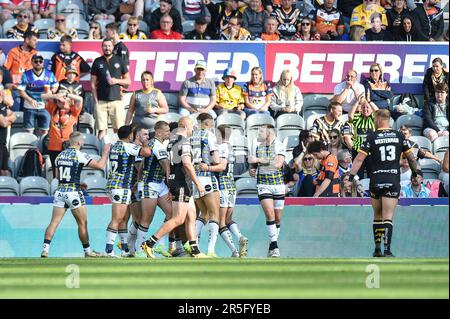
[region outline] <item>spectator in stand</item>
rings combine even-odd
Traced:
[[[393,0],[393,6],[392,8],[387,10],[386,12],[387,22],[388,20],[387,30],[394,36],[399,33],[402,28],[402,21],[405,17],[410,15],[410,11],[408,9],[406,5],[406,0]]]
[[[118,11],[120,3],[120,0],[88,0],[88,10],[90,17],[91,15],[91,20],[106,20],[115,21],[116,19],[115,15]]]
[[[181,9],[180,13],[183,15],[183,19],[186,20],[194,20],[198,18],[199,17],[209,17],[210,13],[206,7],[206,3],[202,0],[180,0],[179,8]]]
[[[447,198],[448,197],[449,191],[449,149],[447,149],[444,155],[444,158],[441,165],[441,172],[439,178],[442,181],[444,189],[447,194]]]
[[[42,95],[42,100],[46,102],[46,110],[49,114],[50,118],[50,125],[48,147],[48,152],[50,159],[54,178],[56,178],[56,170],[55,159],[66,147],[66,143],[69,139],[70,134],[73,132],[74,125],[78,122],[78,118],[82,109],[83,99],[81,96],[67,92],[54,94],[50,92]]]
[[[297,28],[298,28],[298,32],[293,36],[292,40],[297,41],[320,41],[321,38],[319,33],[313,31],[312,26],[312,21],[308,17],[304,17],[298,25]]]
[[[98,132],[98,137],[101,141],[105,135],[108,125],[108,116],[110,117],[114,132],[117,133],[118,129],[123,126],[125,118],[124,111],[124,107],[121,95],[121,87],[130,85],[130,76],[128,71],[128,67],[120,55],[114,55],[114,40],[110,38],[105,38],[102,43],[102,47],[103,55],[95,59],[92,65],[91,72],[91,91],[93,98],[95,111],[96,125]]]
[[[364,0],[363,4],[356,7],[353,11],[350,24],[351,31],[355,32],[354,29],[362,29],[367,30],[371,28],[371,23],[370,18],[373,13],[380,13],[382,17],[381,22],[384,29],[388,24],[386,16],[385,9],[376,3],[376,0]]]
[[[144,71],[141,75],[141,79],[142,89],[134,92],[130,100],[129,108],[126,115],[125,125],[130,125],[133,120],[133,126],[138,127],[142,127],[154,131],[154,126],[159,115],[168,113],[169,109],[166,98],[160,90],[154,87],[154,81],[153,74],[149,71]]]
[[[343,174],[351,171],[353,158],[349,150],[345,148],[339,151],[337,156],[339,168],[339,174],[340,178],[341,178]]]
[[[313,197],[338,197],[340,193],[339,177],[338,162],[336,157],[328,151],[327,147],[324,142],[320,141],[314,141],[309,144],[307,148],[307,152],[313,155],[320,163],[321,170],[316,180],[316,189]]]
[[[332,129],[329,134],[330,142],[328,145],[328,151],[337,157],[340,150],[341,151],[342,150],[344,146],[342,142],[342,139],[340,130],[336,129]]]
[[[119,7],[119,14],[121,15],[120,20],[123,21],[127,21],[130,17],[134,16],[140,20],[142,20],[144,16],[144,4],[145,6],[144,0],[124,0],[120,1],[122,2]]]
[[[329,135],[332,129],[337,129],[340,131],[344,124],[341,120],[342,112],[342,105],[335,101],[333,101],[328,105],[327,112],[324,116],[315,119],[312,126],[311,131],[315,138],[325,142],[326,144],[330,143],[330,139]]]
[[[56,15],[56,0],[32,0],[31,3],[32,11],[33,13],[34,21],[45,18],[48,19],[55,19]]]
[[[253,67],[251,71],[251,80],[244,85],[243,90],[245,105],[246,106],[244,110],[247,116],[260,113],[270,115],[268,109],[271,103],[271,99],[273,92],[270,83],[264,81],[263,76],[262,69],[259,67]]]
[[[393,93],[390,86],[388,81],[384,79],[383,72],[380,63],[373,63],[370,67],[370,77],[364,80],[363,84],[365,88],[366,98],[369,103],[373,103],[380,109],[389,109],[390,103],[393,97]]]
[[[182,24],[182,20],[180,12],[173,6],[172,0],[159,0],[160,4],[159,8],[155,9],[150,15],[146,15],[144,19],[147,23],[149,27],[149,31],[150,35],[153,31],[160,29],[160,21],[163,15],[168,14],[170,15],[173,21],[172,30],[181,34],[183,33]]]
[[[412,136],[412,129],[406,125],[402,125],[399,130],[403,135],[405,139],[408,139],[412,145],[412,148],[415,153],[416,158],[417,160],[421,159],[426,158],[432,159],[442,164],[442,161],[437,157],[425,148],[421,148],[418,144],[411,140],[410,139]]]
[[[406,42],[425,41],[429,41],[429,38],[425,36],[422,32],[416,28],[415,23],[416,23],[414,19],[410,16],[406,16],[402,19],[401,23],[401,27],[399,31],[394,36],[394,40],[397,41]]]
[[[51,71],[44,69],[44,57],[38,53],[32,56],[32,69],[28,70],[23,73],[21,83],[18,88],[20,95],[24,101],[24,128],[31,133],[35,130],[35,135],[40,136],[46,135],[49,128],[50,117],[45,108],[45,104],[41,96],[42,94],[51,92],[54,93],[58,90],[58,83],[54,75]]]
[[[22,10],[27,9],[31,9],[31,0],[18,1],[16,0],[11,1],[5,0],[0,0],[0,23],[2,26],[4,22],[17,16]],[[32,19],[29,20],[32,21]]]
[[[357,81],[358,77],[357,72],[353,69],[348,70],[344,81],[336,85],[334,89],[334,95],[333,99],[342,105],[342,109],[344,114],[349,112],[352,107],[358,100],[359,96],[364,96],[365,92],[364,86]]]
[[[211,15],[211,22],[208,27],[211,34],[217,34],[218,37],[227,27],[230,18],[237,16],[242,17],[242,9],[238,8],[239,0],[225,0],[219,3],[214,3],[210,0],[203,0],[203,2],[206,6]]]
[[[17,16],[16,18],[17,20],[17,24],[8,30],[7,30],[6,34],[6,38],[11,39],[23,39],[26,32],[34,32],[38,34],[39,33],[37,28],[31,23],[31,12],[28,10],[21,10]]]
[[[370,17],[372,28],[365,31],[365,35],[366,41],[393,41],[393,38],[391,33],[385,29],[382,28],[381,19],[381,14],[380,14],[376,12]]]
[[[306,130],[301,130],[299,134],[299,145],[295,146],[292,152],[294,161],[295,161],[295,159],[302,155],[302,153],[306,152],[307,145],[311,142],[315,140],[314,136],[310,131],[305,129]]]
[[[276,118],[282,114],[291,113],[300,114],[303,104],[303,97],[301,92],[299,88],[295,85],[293,80],[292,73],[287,69],[281,72],[280,78],[276,85],[273,88],[273,94],[271,99],[270,112],[272,117]]]
[[[187,116],[191,114],[208,113],[216,119],[217,116],[213,109],[216,104],[216,87],[214,81],[211,79],[206,78],[207,64],[205,60],[198,60],[194,69],[195,75],[183,82],[179,95],[180,109],[179,113],[183,116]]]
[[[119,37],[122,40],[146,40],[147,38],[146,33],[140,30],[139,29],[139,20],[136,16],[132,16],[128,19],[127,24],[127,28],[125,32],[120,34]]]
[[[66,18],[64,14],[58,14],[55,19],[55,28],[47,30],[47,38],[53,40],[59,40],[62,36],[67,35],[68,35],[73,39],[78,39],[78,34],[76,29],[74,28],[67,28],[66,23]]]
[[[271,16],[269,16],[265,21],[264,27],[264,31],[261,35],[261,40],[266,41],[276,41],[280,40],[280,37],[278,31],[278,22],[276,18]]]
[[[237,114],[241,116],[241,118],[245,119],[245,114],[243,110],[245,106],[241,87],[235,83],[237,78],[234,70],[228,67],[224,72],[222,78],[225,82],[218,85],[216,91],[216,102],[215,111],[217,115],[224,113],[233,113]]]
[[[409,198],[429,198],[430,196],[430,190],[424,185],[423,184],[423,174],[419,169],[416,176],[411,176],[410,183],[401,187],[401,193],[400,197]]]
[[[340,197],[364,197],[364,191],[361,187],[357,180],[350,181],[350,172],[347,172],[342,175],[340,179]]]
[[[168,14],[164,14],[161,18],[160,23],[160,29],[152,31],[150,35],[151,40],[152,39],[171,40],[181,40],[184,36],[180,33],[176,32],[172,30],[173,21],[172,17]]]
[[[89,34],[88,39],[91,40],[102,40],[103,38],[101,27],[99,23],[94,21],[93,20],[90,24]]]
[[[65,73],[66,77],[66,79],[61,80],[59,83],[58,89],[57,93],[66,94],[73,94],[82,97],[84,100],[85,93],[83,88],[81,84],[77,80],[78,77],[79,79],[79,74],[76,68],[75,68],[71,66],[67,66],[67,69]],[[81,114],[84,113],[82,109]]]
[[[242,15],[243,17],[243,21],[242,26],[249,31],[253,39],[260,38],[262,33],[264,30],[264,22],[269,16],[262,6],[261,0],[250,0],[249,5],[244,11]]]
[[[309,13],[309,17],[313,22],[313,26],[320,35],[322,40],[339,40],[344,33],[345,29],[345,24],[342,13],[334,7],[335,0],[323,0],[323,4],[314,10]]]
[[[193,30],[186,35],[185,39],[190,40],[210,40],[214,39],[214,36],[213,36],[207,31],[208,23],[204,17],[200,17],[195,20],[194,30]]]
[[[52,57],[50,62],[47,67],[48,69],[52,71],[55,77],[58,82],[66,79],[66,71],[69,66],[74,68],[77,72],[78,75],[82,74],[82,75],[86,74],[90,71],[90,67],[88,63],[77,53],[72,51],[72,38],[68,35],[63,35],[60,40],[60,51],[55,53]],[[81,77],[77,76],[76,80],[79,81]]]
[[[429,139],[433,142],[437,138],[441,136],[449,136],[449,102],[447,98],[448,94],[448,87],[447,83],[440,83],[435,86],[435,98],[426,102],[423,108],[423,122],[424,128],[423,135]]]
[[[8,127],[16,121],[16,114],[10,109],[14,102],[11,93],[9,89],[5,89],[2,84],[3,78],[3,72],[0,68],[0,176],[8,176],[8,164],[9,154],[7,144]]]
[[[410,181],[412,174],[412,172],[409,166],[409,164],[406,158],[401,158],[400,161],[400,180],[401,186],[407,185]]]
[[[432,60],[432,67],[428,68],[425,74],[423,82],[424,102],[430,101],[430,100],[434,99],[435,94],[435,86],[440,83],[447,83],[448,85],[449,79],[449,72],[444,66],[443,60],[438,57]]]
[[[297,26],[300,21],[302,17],[302,13],[301,13],[300,9],[295,8],[294,1],[292,0],[281,0],[281,7],[277,8],[270,14],[275,17],[279,23],[278,30],[280,35],[282,39],[287,40],[292,40],[297,31]]]
[[[251,34],[245,29],[241,27],[242,23],[242,18],[238,17],[231,17],[227,25],[226,29],[221,32],[220,36],[220,40],[230,40],[247,41],[251,40]]]
[[[114,23],[110,23],[106,25],[106,38],[112,39],[113,41],[114,46],[113,51],[113,55],[115,55],[121,58],[125,65],[129,68],[129,58],[130,54],[128,49],[126,45],[120,40],[119,32],[119,28],[118,24]]]
[[[306,153],[299,157],[294,159],[294,175],[298,181],[295,186],[293,192],[295,197],[313,197],[316,187],[315,181],[320,172],[316,169],[317,163],[313,155]]]
[[[437,0],[423,0],[423,4],[419,3],[415,3],[416,7],[412,12],[413,17],[417,20],[418,29],[426,36],[428,37],[430,41],[435,41],[441,38],[444,33],[444,14],[443,10],[436,5]]]

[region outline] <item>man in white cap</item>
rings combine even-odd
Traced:
[[[179,94],[180,109],[179,112],[181,116],[189,116],[190,114],[201,113],[208,113],[216,119],[217,116],[213,109],[216,104],[216,87],[214,81],[206,78],[207,64],[205,60],[198,60],[194,69],[195,75],[192,77],[184,81]]]

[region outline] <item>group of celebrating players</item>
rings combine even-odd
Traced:
[[[62,152],[55,161],[58,175],[59,185],[54,196],[54,206],[52,219],[46,230],[41,257],[48,257],[51,240],[67,209],[70,208],[78,224],[79,237],[86,257],[115,257],[114,248],[117,232],[120,238],[121,257],[142,257],[155,258],[156,254],[175,257],[191,256],[197,258],[216,257],[215,247],[219,233],[230,250],[232,257],[246,257],[248,241],[232,218],[236,197],[236,187],[233,174],[235,159],[233,148],[229,142],[231,128],[223,124],[215,130],[214,119],[207,113],[200,113],[195,124],[190,117],[183,117],[176,123],[157,122],[154,127],[154,136],[151,140],[147,129],[122,126],[118,131],[119,140],[112,145],[105,143],[101,159],[95,160],[80,151],[83,146],[83,135],[77,131],[70,135],[70,147]],[[373,164],[370,183],[370,190],[374,214],[373,230],[375,245],[374,257],[392,257],[391,246],[394,212],[400,192],[400,156],[406,157],[414,174],[421,174],[409,143],[401,133],[389,128],[390,114],[388,110],[378,110],[375,114],[375,132],[370,132],[353,163],[351,178],[356,175],[366,156],[370,156]],[[283,167],[286,155],[284,145],[277,139],[274,127],[265,125],[260,127],[256,141],[252,146],[248,157],[250,177],[257,177],[258,196],[266,218],[266,224],[269,240],[267,257],[280,257],[278,240],[285,198]],[[80,185],[80,174],[83,166],[104,169],[109,158],[110,165],[107,188],[112,204],[112,218],[107,228],[105,252],[101,254],[91,250],[87,228],[85,200]],[[151,237],[146,236],[158,205],[166,216],[163,224]],[[198,242],[203,228],[207,223],[209,232],[207,254],[201,253]],[[315,142],[308,146],[308,152],[320,160],[323,142]],[[234,245],[233,234],[239,240],[239,248]],[[167,236],[169,243],[168,251],[163,244]],[[384,236],[384,253],[381,247]],[[132,221],[128,229],[130,215]]]

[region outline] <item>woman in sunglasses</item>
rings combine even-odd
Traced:
[[[99,23],[94,21],[90,23],[90,26],[89,35],[88,39],[93,40],[102,40],[103,38],[102,31]]]
[[[308,18],[306,17],[301,20],[297,27],[297,31],[294,36],[292,40],[297,41],[320,41],[320,34],[312,30],[312,21]]]
[[[331,153],[337,157],[337,156],[339,152],[343,147],[343,145],[340,131],[336,129],[332,129],[329,134],[330,141],[328,145],[328,149],[330,153]]]
[[[298,180],[293,190],[294,196],[299,197],[313,197],[316,187],[314,182],[318,175],[317,162],[311,154],[307,153],[295,159],[294,168],[295,172],[293,177]]]
[[[380,109],[389,109],[391,99],[393,98],[393,93],[390,86],[388,81],[384,79],[382,67],[379,63],[373,63],[370,67],[370,77],[365,79],[363,83],[365,90],[367,102],[373,106],[372,103]]]

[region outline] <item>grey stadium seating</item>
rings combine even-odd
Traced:
[[[50,193],[50,186],[46,179],[42,177],[36,176],[30,176],[28,177],[24,177],[20,182],[20,195],[23,196],[48,196]]]

